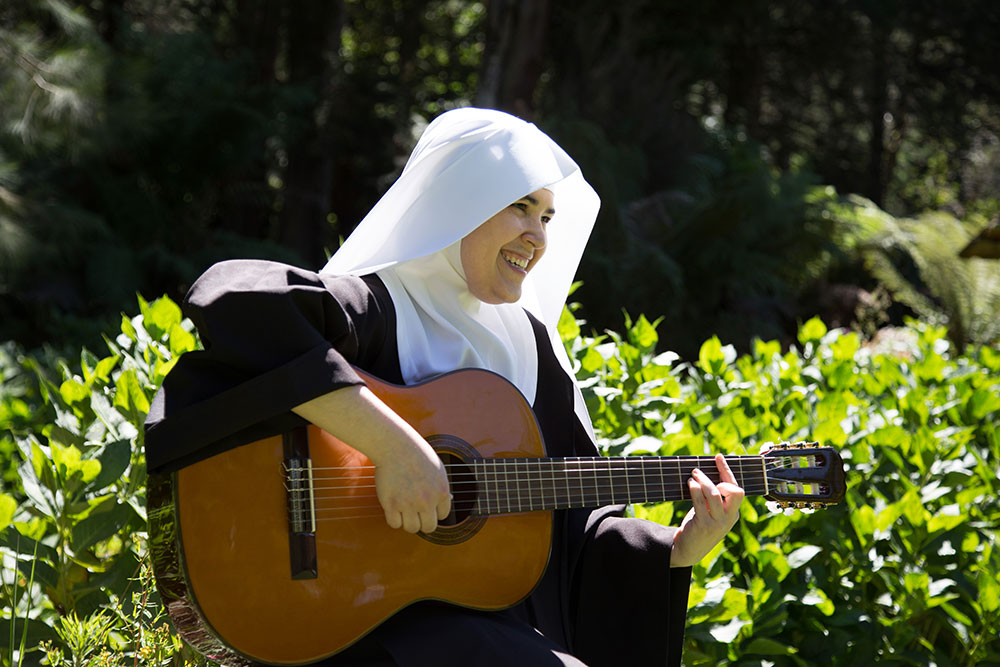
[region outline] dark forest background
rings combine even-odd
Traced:
[[[135,305],[135,293],[179,299],[196,276],[213,262],[230,257],[267,257],[317,269],[393,180],[425,122],[447,108],[472,104],[507,110],[539,124],[575,157],[603,199],[601,217],[581,268],[578,313],[597,329],[622,327],[623,311],[660,318],[660,343],[689,357],[712,333],[744,349],[753,336],[789,340],[801,322],[818,313],[831,325],[851,325],[868,334],[911,313],[948,325],[953,342],[991,343],[1000,335],[1000,279],[993,260],[958,258],[959,251],[1000,212],[1000,5],[992,0],[682,1],[524,0],[406,2],[399,0],[6,0],[0,7],[0,338],[28,347],[99,345],[99,335]]]

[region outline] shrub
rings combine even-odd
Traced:
[[[152,396],[177,355],[197,345],[189,322],[181,323],[180,309],[167,298],[150,304],[140,299],[140,316],[122,319],[121,334],[114,340],[106,339],[108,355],[100,358],[84,348],[77,369],[60,360],[53,368],[32,357],[7,353],[0,415],[7,414],[5,441],[14,441],[19,485],[12,485],[0,505],[0,538],[4,582],[0,596],[0,655],[19,664],[36,664],[41,657],[36,648],[41,640],[54,641],[72,652],[74,661],[82,660],[80,652],[94,647],[73,641],[82,637],[99,645],[107,638],[124,655],[137,654],[149,637],[124,625],[122,619],[138,617],[133,593],[142,593],[148,601],[149,588],[136,584],[146,555],[145,472],[142,425]],[[54,660],[59,650],[50,648],[47,654]],[[97,626],[107,629],[103,634],[92,632]],[[34,404],[29,412],[25,398]]]
[[[868,664],[882,660],[914,665],[995,664],[1000,658],[1000,555],[995,538],[1000,515],[996,462],[1000,456],[1000,352],[975,346],[958,355],[942,327],[915,322],[865,343],[855,334],[829,330],[815,318],[800,327],[797,346],[783,350],[777,342],[755,341],[751,353],[741,356],[715,337],[702,344],[697,361],[682,364],[675,353],[656,353],[656,327],[643,316],[627,321],[624,333],[584,336],[569,309],[559,324],[595,423],[599,444],[606,453],[679,455],[752,452],[768,441],[818,440],[841,451],[848,473],[848,495],[841,505],[815,512],[770,512],[758,498],[745,501],[740,522],[724,543],[693,569],[685,664]],[[1,359],[0,417],[14,445],[21,486],[7,484],[0,496],[0,664],[206,664],[172,635],[146,569],[144,464],[141,426],[150,398],[178,354],[199,344],[176,305],[164,298],[151,304],[140,300],[140,315],[122,320],[122,334],[107,342],[109,354],[102,359],[84,350],[77,369],[10,352]],[[633,507],[637,516],[676,525],[687,508],[685,503]]]
[[[562,331],[583,386],[601,446],[606,452],[681,455],[752,452],[765,442],[812,440],[840,449],[848,472],[848,494],[844,503],[818,512],[769,512],[758,499],[744,502],[741,521],[720,547],[694,569],[684,664],[870,664],[884,660],[916,665],[995,664],[1000,657],[1000,556],[995,533],[1000,520],[1000,484],[995,463],[1000,457],[1000,354],[988,347],[970,348],[968,355],[956,355],[944,328],[912,321],[902,330],[886,330],[875,342],[865,343],[855,334],[828,330],[818,319],[810,320],[798,331],[799,346],[783,352],[776,342],[755,341],[752,353],[741,357],[714,337],[703,344],[697,362],[679,364],[676,354],[655,354],[656,328],[643,317],[629,323],[624,336],[579,337],[579,324],[567,314]],[[677,526],[686,506],[635,507],[637,515]]]

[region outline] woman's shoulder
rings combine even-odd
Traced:
[[[277,261],[254,259],[229,259],[212,264],[193,284],[185,300],[194,303],[213,301],[225,295],[242,293],[281,294],[303,291],[307,292],[320,291],[331,293],[339,299],[360,303],[372,300],[383,301],[386,290],[377,276],[325,275],[312,270]]]

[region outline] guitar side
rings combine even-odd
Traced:
[[[309,427],[309,449],[315,476],[317,521],[315,532],[316,578],[291,578],[287,497],[283,472],[283,442],[278,436],[239,447],[150,482],[150,533],[158,584],[165,604],[183,637],[199,651],[227,664],[302,664],[343,650],[398,610],[420,599],[437,599],[485,610],[511,607],[529,594],[541,577],[548,560],[552,526],[551,512],[535,512],[466,520],[435,532],[430,538],[388,528],[373,492],[370,463],[363,455],[316,428]],[[439,435],[465,442],[482,458],[543,456],[543,445],[529,405],[505,380],[483,370],[471,378],[466,370],[411,387],[399,387],[366,377],[370,388],[433,443]],[[338,510],[323,499],[326,469],[337,469]]]

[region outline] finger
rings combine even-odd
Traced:
[[[429,534],[435,531],[437,527],[437,518],[434,513],[427,511],[429,512],[423,512],[419,514],[420,522],[420,532],[427,534]]]
[[[715,458],[716,466],[720,474],[720,478],[722,482],[727,482],[738,486],[738,483],[728,463],[722,454],[717,454]]]
[[[693,476],[688,481],[688,486],[695,513],[698,517],[703,513],[710,513],[703,488]]]
[[[450,513],[453,496],[449,494],[449,496],[440,502],[437,507],[437,519],[440,521],[445,519]]]
[[[702,493],[705,498],[706,507],[713,518],[717,518],[721,517],[727,513],[727,506],[721,488],[724,483],[727,486],[734,486],[724,482],[717,486],[711,480],[706,474],[699,470],[696,470],[702,483]]]
[[[740,487],[727,484],[720,485],[720,489],[724,494],[723,504],[726,515],[732,517],[738,516],[740,507],[745,496],[745,491]]]
[[[403,518],[401,512],[387,511],[385,513],[386,521],[390,528],[397,529],[401,528],[403,525]]]
[[[421,527],[421,520],[419,514],[414,512],[410,512],[403,515],[403,529],[409,533],[415,533],[419,531]]]
[[[716,488],[721,492],[725,500],[737,499],[742,500],[745,496],[745,490],[740,486],[725,482],[719,484]]]

